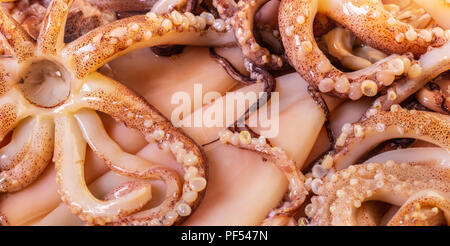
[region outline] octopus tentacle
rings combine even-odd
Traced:
[[[341,27],[337,27],[332,30],[323,36],[322,35],[322,40],[324,40],[328,51],[331,55],[340,60],[341,64],[346,67],[353,70],[358,70],[363,69],[373,64],[370,61],[361,57],[357,56],[352,53],[352,49],[353,43],[351,39],[350,31]]]
[[[56,126],[55,135],[55,158],[56,179],[58,186],[58,192],[60,193],[62,201],[68,205],[72,212],[76,214],[85,221],[94,224],[103,224],[115,221],[120,218],[139,210],[152,198],[151,189],[150,185],[137,187],[137,189],[119,198],[107,201],[103,201],[96,198],[89,191],[84,178],[84,168],[86,145],[81,132],[74,117],[70,115],[64,115],[55,119]]]
[[[67,45],[62,54],[68,59],[67,63],[71,65],[77,77],[82,78],[89,73],[97,69],[112,59],[118,56],[140,48],[160,45],[175,44],[216,46],[235,42],[232,34],[228,32],[224,33],[219,33],[209,28],[209,24],[204,16],[195,16],[188,12],[182,14],[174,10],[171,14],[158,16],[150,11],[147,15],[135,16],[119,20],[107,25],[104,25],[96,29]]]
[[[319,3],[319,11],[325,13],[332,19],[353,31],[357,37],[370,46],[390,54],[394,53],[401,54],[411,52],[417,57],[427,52],[428,47],[438,47],[444,44],[449,38],[442,28],[424,29],[418,29],[407,23],[397,20],[393,14],[385,9],[381,0],[374,1],[370,0],[355,1],[349,0],[321,0]],[[351,12],[346,13],[347,9]]]
[[[166,182],[166,194],[167,199],[160,205],[156,208],[152,208],[151,216],[146,216],[145,220],[141,219],[143,223],[155,220],[154,222],[170,213],[177,212],[173,206],[180,200],[181,192],[181,183],[176,172],[157,164],[148,161],[137,156],[126,153],[108,136],[104,128],[100,119],[96,113],[90,110],[83,110],[75,114],[75,118],[77,119],[85,139],[97,155],[101,157],[110,168],[117,173],[131,177],[143,179],[158,178]],[[132,218],[126,218],[120,221],[126,221],[126,223],[122,222],[116,222],[120,224],[139,224],[140,221],[135,219],[137,216],[133,214]],[[192,204],[185,204],[191,207]],[[165,221],[168,222],[172,223],[172,221]]]
[[[372,202],[367,202],[362,204],[358,211],[356,212],[355,219],[358,224],[358,225],[365,226],[377,226],[380,222],[380,215],[381,209],[376,203]]]
[[[66,22],[69,11],[72,4],[74,0],[53,0],[48,8],[46,15],[42,23],[41,29],[38,38],[37,42],[38,54],[47,54],[54,55],[62,49],[64,45],[64,38]]]
[[[196,5],[197,0],[191,0],[186,3],[186,0],[159,0],[152,6],[151,12],[158,14],[165,14],[169,13],[174,10],[181,10],[184,5],[190,5],[185,7],[185,12],[195,13]],[[184,46],[178,45],[164,45],[160,46],[155,46],[151,48],[153,52],[157,55],[161,56],[170,57],[170,56],[182,53],[184,49]]]
[[[11,17],[7,10],[0,6],[0,31],[3,35],[8,43],[12,48],[14,55],[17,59],[19,63],[20,63],[33,56],[35,52],[35,42],[31,36],[24,30],[20,24],[16,22],[12,16]]]
[[[412,196],[401,206],[399,210],[388,223],[389,226],[429,226],[445,224],[450,224],[450,199],[449,194],[442,193],[431,190],[425,190],[418,192]]]
[[[281,206],[270,211],[266,219],[261,224],[271,224],[280,218],[287,217],[292,217],[304,201],[308,193],[304,185],[304,176],[298,169],[294,161],[288,158],[287,154],[281,149],[277,147],[271,147],[265,138],[261,136],[258,138],[252,138],[250,132],[245,130],[238,133],[234,133],[227,129],[225,129],[219,133],[220,141],[225,144],[230,144],[238,147],[244,149],[257,152],[263,157],[272,162],[284,173],[289,182],[289,186],[288,201],[285,201]]]
[[[362,44],[360,40],[355,37],[351,32],[351,31],[342,27],[336,27],[325,34],[321,38],[321,42],[327,47],[324,47],[328,53],[339,60],[340,64],[347,68],[351,70],[359,70],[367,67],[389,56],[384,53],[365,44]],[[315,36],[319,36],[316,33]]]
[[[269,70],[275,70],[280,69],[283,65],[282,59],[278,56],[270,53],[268,49],[260,46],[257,41],[253,33],[254,25],[254,17],[259,8],[265,4],[269,0],[242,0],[238,2],[238,7],[234,16],[234,30],[237,41],[240,46],[245,57],[253,61],[256,65],[261,66]]]
[[[21,110],[12,100],[7,100],[10,98],[0,98],[0,101],[4,101],[0,103],[0,139],[3,140],[5,136],[18,125],[20,121],[26,117]]]
[[[410,71],[408,71],[408,77],[398,81],[390,87],[387,93],[376,100],[373,105],[374,108],[381,108],[386,111],[392,105],[401,103],[404,100],[418,91],[430,81],[444,72],[450,69],[450,41],[441,47],[433,49],[422,55],[417,64],[411,66]]]
[[[371,62],[372,63],[374,63],[387,57],[387,55],[381,51],[380,51],[369,46],[363,44],[363,45],[353,50],[353,53],[357,56],[365,59]]]
[[[442,148],[436,147],[412,147],[410,148],[393,150],[381,153],[365,161],[365,163],[375,162],[376,163],[383,163],[392,160],[399,163],[408,162],[413,162],[418,161],[416,162],[426,161],[431,159],[436,160],[444,160],[448,161],[449,156],[447,150]]]
[[[148,184],[144,181],[138,181],[132,180],[134,181],[128,181],[121,184],[105,195],[104,194],[103,200],[107,200],[105,201],[111,200],[115,198],[119,198],[132,192],[137,188],[143,186],[147,186]]]
[[[426,161],[413,163],[396,163],[393,161],[389,161],[383,164],[377,163],[369,163],[355,166],[326,176],[318,189],[318,195],[311,199],[312,203],[307,206],[305,210],[310,217],[312,225],[356,225],[355,215],[357,211],[365,201],[376,200],[390,203],[394,205],[401,206],[406,203],[410,198],[424,190],[431,190],[449,195],[449,183],[447,177],[449,173],[449,162]],[[401,209],[399,216],[404,215],[406,210]]]
[[[15,158],[10,159],[11,163],[7,164],[9,169],[0,173],[0,192],[11,192],[19,190],[31,184],[43,171],[49,162],[50,162],[53,155],[53,123],[51,120],[40,117],[36,117],[30,121],[31,127],[31,131],[30,138],[28,142],[28,147],[24,149],[24,153],[18,153],[14,156]],[[27,127],[24,128],[28,130]]]
[[[31,134],[33,127],[33,120],[29,119],[22,122],[15,128],[9,144],[0,149],[0,171],[8,170],[14,167],[17,163],[17,162],[21,161],[26,153],[30,146],[31,140]]]
[[[314,38],[313,29],[313,21],[319,6],[318,0],[308,1],[303,1],[299,6],[296,1],[285,0],[281,2],[279,18],[280,30],[283,42],[286,48],[286,52],[292,65],[302,77],[322,92],[330,93],[343,98],[349,98],[353,100],[357,100],[363,96],[376,96],[380,90],[386,86],[391,85],[395,78],[408,72],[408,69],[411,64],[411,58],[404,56],[394,54],[364,69],[350,73],[345,73],[335,68],[319,48]]]
[[[405,4],[401,6],[394,3],[384,5],[385,9],[392,13],[394,17],[401,21],[409,24],[417,29],[428,29],[432,28],[436,26],[436,22],[435,21],[427,10],[423,8],[414,1],[408,1],[410,2],[405,2]]]
[[[435,113],[403,109],[397,105],[393,105],[390,112],[380,111],[376,111],[366,119],[357,123],[344,125],[342,132],[336,141],[334,153],[330,156],[326,157],[322,162],[322,166],[334,166],[337,170],[341,170],[356,162],[366,152],[386,140],[396,138],[414,138],[429,142],[448,150],[450,149],[450,140],[448,137],[450,134],[450,117]]]
[[[113,117],[122,121],[129,127],[138,130],[145,136],[147,141],[151,142],[155,141],[160,147],[172,153],[176,159],[182,166],[185,172],[191,174],[184,177],[182,200],[175,204],[169,204],[171,206],[175,205],[175,210],[169,210],[164,214],[159,214],[162,218],[156,218],[155,210],[144,211],[136,215],[129,218],[125,218],[121,223],[130,223],[134,221],[145,224],[170,224],[179,222],[193,211],[198,205],[204,194],[207,183],[207,170],[206,159],[200,147],[192,140],[183,133],[177,129],[163,116],[154,108],[133,92],[117,82],[97,73],[92,73],[86,80],[81,92],[81,100],[85,106],[108,114]],[[169,180],[170,176],[166,173],[162,177]],[[164,208],[169,205],[165,204],[156,209]],[[116,103],[110,105],[111,101]]]

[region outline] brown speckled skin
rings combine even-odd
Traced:
[[[361,155],[365,153],[353,151],[357,147],[364,146],[364,150],[369,150],[375,147],[384,141],[395,138],[414,138],[429,142],[439,146],[450,151],[450,120],[449,116],[445,116],[440,114],[421,111],[412,111],[399,108],[399,109],[388,112],[380,110],[373,115],[361,122],[353,124],[353,126],[357,125],[362,127],[363,131],[363,136],[355,136],[354,129],[349,133],[343,146],[335,146],[332,155],[335,167],[339,170],[346,168],[362,157]],[[383,132],[377,132],[376,125],[380,123],[384,125],[385,128]],[[374,136],[381,137],[377,142],[370,141]]]
[[[271,162],[282,172],[283,172],[289,182],[289,192],[287,195],[288,198],[275,208],[270,211],[264,221],[259,224],[264,226],[277,224],[278,219],[282,221],[292,219],[305,200],[308,193],[304,185],[305,178],[303,174],[296,166],[295,162],[287,156],[287,155],[284,151],[277,147],[273,148],[268,143],[262,146],[251,143],[247,145],[239,145],[240,148],[258,153],[263,158]]]
[[[391,163],[391,165],[386,164],[372,163],[354,166],[353,170],[344,169],[334,174],[329,174],[322,179],[324,183],[318,195],[312,198],[312,203],[316,212],[312,215],[311,222],[312,225],[357,225],[357,221],[354,215],[357,209],[354,206],[353,201],[359,201],[361,202],[373,200],[392,202],[392,196],[397,199],[406,201],[411,197],[424,190],[430,190],[438,192],[447,197],[445,201],[440,201],[428,202],[429,199],[425,197],[417,198],[417,202],[422,205],[432,205],[448,211],[448,197],[450,194],[450,167],[447,165],[443,165],[430,161],[431,162],[411,163]],[[399,211],[398,216],[407,213],[408,209],[406,208]],[[346,194],[341,197],[337,196],[337,190],[341,190]],[[359,185],[350,185],[351,179],[357,180]],[[381,179],[383,185],[376,186]],[[330,212],[330,206],[334,206],[333,212]],[[392,224],[399,220],[394,216],[394,220]],[[376,174],[381,174],[381,177],[376,178]],[[332,175],[336,175],[333,180]]]
[[[255,15],[261,6],[263,6],[269,0],[241,0],[242,3],[239,4],[233,18],[234,20],[234,26],[233,26],[237,42],[240,46],[245,57],[246,57],[254,62],[258,65],[263,67],[269,70],[276,70],[280,69],[284,65],[281,59],[278,55],[271,54],[269,50],[259,45],[253,33],[254,26],[253,24]],[[258,48],[251,48],[256,47]]]
[[[187,152],[192,151],[197,156],[201,157],[198,163],[192,166],[197,168],[200,177],[208,177],[208,173],[206,157],[201,147],[196,144],[193,140],[183,133],[180,129],[176,129],[156,108],[146,102],[142,97],[119,83],[108,78],[98,73],[94,73],[87,78],[85,83],[89,87],[95,89],[81,94],[81,101],[91,108],[101,112],[105,113],[122,122],[128,127],[138,130],[145,136],[156,130],[162,130],[167,133],[166,138],[157,142],[161,143],[164,141],[170,142],[179,141],[183,143],[184,147]],[[116,224],[126,224],[132,221],[148,221],[147,217],[130,216],[129,218],[125,218],[121,221]],[[163,168],[158,168],[154,170],[155,174],[165,177],[172,177],[175,175],[161,175],[161,172],[174,172]],[[199,199],[191,206],[193,210],[198,206],[204,195],[206,190],[204,190],[198,193]],[[149,118],[153,120],[153,126],[150,128],[145,128],[144,121]],[[136,116],[131,119],[127,117],[127,112],[132,112]],[[176,223],[181,223],[186,217],[180,217]],[[148,174],[133,174],[137,177]],[[124,175],[130,175],[130,173],[121,173]],[[157,216],[161,215],[152,215],[152,217]]]
[[[447,43],[441,47],[437,48],[432,48],[419,59],[419,64],[427,63],[427,65],[423,67],[423,71],[424,70],[420,76],[416,78],[412,78],[408,77],[397,81],[389,88],[397,93],[397,98],[394,100],[388,100],[387,94],[381,96],[374,101],[373,108],[376,105],[381,105],[382,110],[388,110],[392,104],[399,104],[405,100],[412,95],[413,95],[426,85],[427,83],[440,75],[450,69],[450,61],[449,57],[450,43]]]
[[[46,119],[38,118],[33,119],[36,121],[32,130],[32,136],[30,145],[23,154],[17,156],[17,159],[14,159],[15,164],[11,169],[0,172],[0,192],[12,192],[20,190],[33,182],[44,170],[48,163],[50,163],[53,153],[54,133],[52,120]]]
[[[62,180],[70,180],[62,174],[62,167],[68,144],[81,144],[83,136],[66,134],[65,129],[76,129],[74,114],[80,110],[87,108],[103,112],[123,122],[129,127],[138,130],[146,136],[158,132],[163,132],[163,139],[158,140],[159,144],[182,143],[184,152],[194,155],[196,161],[192,163],[193,157],[189,156],[188,161],[183,159],[180,164],[186,169],[193,166],[198,170],[197,177],[207,181],[208,173],[206,157],[201,148],[190,138],[174,126],[155,108],[134,92],[115,81],[95,72],[97,68],[113,58],[135,49],[156,45],[160,42],[170,41],[174,34],[195,34],[184,36],[185,40],[199,38],[203,43],[208,28],[203,17],[186,14],[181,14],[184,22],[176,24],[173,16],[137,16],[126,18],[98,28],[83,36],[68,45],[64,44],[63,36],[65,24],[72,0],[54,0],[49,6],[37,42],[27,34],[0,5],[0,30],[6,37],[13,50],[15,61],[14,66],[1,66],[0,74],[2,75],[0,101],[0,138],[2,139],[24,119],[32,116],[37,122],[32,133],[31,147],[26,149],[24,154],[17,154],[22,160],[8,170],[1,172],[4,182],[0,184],[0,191],[13,191],[18,190],[34,181],[54,155],[58,188],[61,198],[81,219],[99,224],[105,224],[105,218],[114,218],[111,224],[130,225],[149,225],[151,220],[156,219],[163,223],[166,214],[171,213],[170,225],[182,222],[186,217],[177,214],[175,205],[184,201],[194,212],[204,196],[206,189],[198,190],[196,200],[188,202],[181,200],[182,194],[191,190],[188,180],[181,180],[175,171],[159,167],[150,170],[146,173],[137,173],[132,170],[114,170],[120,174],[144,179],[157,177],[167,182],[176,183],[177,190],[173,196],[168,198],[160,213],[126,216],[135,211],[117,211],[114,215],[96,218],[96,214],[80,206],[85,201],[73,201],[62,185]],[[24,95],[20,82],[30,65],[41,61],[58,63],[64,70],[59,72],[61,79],[70,80],[70,96],[52,107],[40,106],[38,102],[32,103]],[[94,51],[79,52],[83,47],[96,44],[98,48]],[[119,36],[109,36],[117,28],[126,28],[119,31]],[[111,164],[107,156],[98,153],[105,162]],[[150,120],[152,125],[145,124],[146,120]],[[78,187],[87,193],[86,187]],[[130,189],[140,187],[129,185]],[[171,23],[171,28],[164,24]]]

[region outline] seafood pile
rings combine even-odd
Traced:
[[[450,75],[450,3],[435,0],[129,0],[2,0],[0,11],[0,224],[5,225],[279,225],[283,226],[308,225],[449,225],[450,219]],[[229,104],[244,97],[244,104]]]

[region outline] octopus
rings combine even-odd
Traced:
[[[324,1],[303,1],[299,4],[288,1],[282,1],[279,14],[280,31],[290,62],[301,76],[306,78],[315,88],[324,93],[330,93],[339,97],[357,100],[364,96],[373,97],[379,95],[381,90],[385,96],[376,102],[375,107],[382,107],[386,110],[392,105],[400,102],[415,93],[429,81],[448,69],[445,62],[447,55],[443,53],[443,62],[438,65],[425,62],[429,56],[437,54],[446,50],[448,36],[446,31],[432,20],[430,14],[425,14],[425,10],[412,3],[406,6],[400,6],[389,2],[383,6],[383,1],[364,1],[356,3],[349,1],[328,2]],[[336,28],[323,37],[330,54],[338,59],[342,65],[356,71],[346,72],[335,67],[325,55],[315,40],[312,27],[315,17],[319,13],[324,14],[344,26]],[[354,40],[349,32],[366,45],[353,51]],[[398,78],[402,82],[395,83],[388,91],[384,87],[390,87]],[[442,61],[433,57],[432,61]],[[363,25],[369,27],[375,28],[364,28]],[[353,10],[346,13],[347,9]]]
[[[211,2],[172,0],[123,2],[112,0],[85,0],[86,8],[73,7],[83,1],[56,0],[22,8],[0,9],[1,30],[7,55],[2,57],[0,98],[1,128],[0,171],[0,216],[2,224],[15,225],[341,225],[450,225],[450,150],[449,85],[448,80],[449,56],[448,6],[442,1],[367,1],[215,0]],[[199,84],[205,88],[200,93],[206,99],[183,108],[176,108],[168,96],[181,91],[189,96],[196,97]],[[260,97],[250,98],[243,108],[225,105],[234,93],[263,93]],[[81,25],[69,16],[77,14],[86,18],[93,16],[101,21],[69,33],[67,27]],[[195,127],[195,122],[203,122],[212,112],[221,112],[220,124]],[[277,135],[266,135],[266,127],[277,122]],[[183,115],[174,120],[173,113],[181,111]],[[42,201],[30,203],[39,193]]]
[[[329,189],[322,188],[318,195],[312,198],[312,203],[306,207],[307,214],[311,217],[311,224],[316,225],[373,225],[384,224],[392,226],[401,226],[447,225],[449,221],[448,181],[449,167],[448,157],[446,162],[434,161],[410,162],[397,163],[391,160],[384,163],[370,163],[359,165],[354,168],[337,172],[325,178],[323,185]],[[388,202],[395,205],[383,217],[383,213],[377,210],[375,205],[368,201],[379,201]]]
[[[209,35],[198,35],[199,31],[206,29],[206,20],[200,16],[191,23],[186,15],[179,15],[189,22],[178,23],[181,29],[167,29],[167,25],[174,25],[172,16],[158,16],[154,14],[133,17],[105,25],[66,45],[64,41],[64,25],[72,1],[55,0],[51,3],[46,14],[37,42],[2,8],[0,29],[14,53],[14,57],[2,60],[2,139],[9,131],[14,131],[11,142],[3,148],[1,192],[10,192],[19,190],[31,184],[42,172],[53,156],[59,193],[72,212],[88,223],[93,224],[115,223],[120,224],[172,224],[180,222],[195,209],[202,197],[207,183],[207,171],[206,160],[200,147],[175,127],[153,107],[131,90],[95,71],[113,57],[141,46],[151,46],[163,41],[165,36],[179,36],[180,41],[193,35],[195,42],[204,42],[209,39]],[[87,190],[83,169],[87,143],[95,152],[112,169],[121,174],[142,179],[161,178],[167,185],[167,199],[157,207],[130,216],[151,199],[151,186],[141,181],[130,182],[119,187],[103,200],[97,199]],[[106,113],[139,131],[151,142],[156,141],[161,147],[169,150],[188,173],[182,181],[174,171],[124,152],[106,133],[95,111]]]

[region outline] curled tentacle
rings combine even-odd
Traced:
[[[330,93],[343,98],[349,98],[353,100],[357,100],[363,96],[375,96],[383,88],[392,84],[396,77],[407,73],[408,69],[411,64],[411,58],[407,56],[396,55],[392,55],[364,69],[350,73],[345,73],[335,68],[319,48],[314,38],[313,31],[313,21],[319,7],[318,0],[308,1],[302,1],[299,6],[297,1],[293,1],[287,0],[282,2],[280,6],[280,14],[279,18],[280,30],[283,42],[286,48],[286,52],[292,65],[302,77],[322,92]]]
[[[189,206],[189,210],[193,204],[184,202],[176,203],[180,200],[181,192],[181,188],[180,181],[176,172],[157,164],[148,161],[137,156],[126,153],[108,136],[99,117],[92,111],[86,109],[75,114],[75,118],[77,119],[85,139],[97,155],[101,157],[110,168],[119,174],[141,179],[160,179],[166,182],[166,199],[161,205],[146,212],[146,218],[145,220],[136,215],[116,221],[115,222],[119,224],[143,225],[157,222],[157,224],[171,224],[174,222],[164,218],[172,213],[177,213],[177,208],[181,207],[185,209]],[[180,216],[186,216],[190,214],[183,214],[181,211]]]
[[[182,196],[183,201],[178,201],[174,210],[167,210],[165,214],[155,214],[155,210],[143,211],[137,214],[124,219],[121,223],[131,223],[134,221],[145,224],[161,223],[166,224],[176,223],[181,221],[188,211],[193,211],[198,205],[204,194],[207,183],[207,169],[206,160],[202,151],[197,144],[183,133],[177,129],[163,116],[154,108],[137,95],[118,83],[99,74],[94,73],[87,78],[81,94],[81,101],[88,107],[108,114],[115,118],[124,122],[127,126],[138,130],[145,136],[147,141],[151,142],[156,141],[160,147],[172,153],[178,162],[182,165],[185,172],[194,174],[184,176],[184,182]],[[175,204],[164,204],[162,207],[168,206],[172,209]],[[115,104],[109,104],[112,100]],[[164,177],[171,177],[165,174]],[[156,216],[164,216],[159,218]]]
[[[449,69],[450,67],[450,42],[441,47],[433,49],[422,55],[417,64],[411,66],[408,72],[408,77],[398,81],[390,87],[386,94],[376,100],[373,105],[374,108],[381,108],[386,111],[391,105],[400,103],[418,91],[430,81]]]
[[[152,6],[151,11],[152,12],[156,14],[160,14],[169,13],[173,11],[174,10],[180,10],[186,5],[187,1],[188,0],[158,0],[160,1],[156,1],[154,5]],[[189,12],[194,13],[195,7],[196,6],[189,6],[190,9],[186,10]]]
[[[281,58],[277,55],[271,54],[269,50],[259,45],[253,33],[254,27],[254,17],[259,8],[265,4],[269,0],[242,0],[238,2],[238,7],[234,16],[234,30],[237,42],[240,46],[245,57],[251,60],[257,65],[269,70],[278,70],[283,66],[283,62]]]
[[[217,46],[235,42],[232,33],[220,33],[213,31],[208,22],[204,16],[195,16],[188,12],[182,14],[174,10],[171,14],[160,16],[150,12],[147,15],[135,16],[119,20],[107,25],[102,26],[96,29],[67,45],[63,52],[64,57],[67,57],[67,62],[73,68],[74,72],[78,78],[82,78],[89,73],[94,71],[114,58],[118,56],[140,48],[161,45],[176,44]]]
[[[7,170],[0,173],[0,192],[11,192],[19,190],[31,184],[43,171],[53,156],[53,141],[54,133],[53,122],[49,119],[37,117],[25,123],[24,130],[29,130],[30,133],[25,141],[18,140],[24,145],[19,146],[15,145],[14,142],[6,147],[6,150],[13,151],[11,147],[18,147],[21,149],[15,149],[16,152],[8,159],[3,167],[7,166]],[[13,141],[17,140],[15,135],[13,137]],[[2,158],[8,156],[3,153]]]
[[[380,111],[375,112],[371,111],[372,115],[360,122],[352,124],[347,124],[343,126],[342,132],[336,141],[335,148],[331,155],[325,157],[321,164],[329,168],[334,167],[338,170],[341,170],[356,162],[368,151],[386,140],[397,138],[414,138],[429,142],[448,150],[450,149],[450,140],[448,137],[450,134],[450,119],[446,116],[440,114],[413,110],[406,110],[397,105],[393,105],[390,112]]]
[[[318,189],[318,195],[311,199],[312,203],[305,208],[305,212],[310,216],[312,225],[357,225],[356,214],[364,202],[372,200],[386,202],[398,206],[409,206],[411,199],[421,203],[418,205],[424,205],[439,206],[431,209],[438,212],[435,215],[442,211],[448,216],[448,198],[446,198],[447,205],[441,207],[439,202],[427,202],[431,196],[420,193],[426,190],[430,190],[444,194],[448,197],[449,193],[449,163],[447,158],[446,162],[436,161],[432,160],[412,163],[397,163],[393,161],[388,161],[384,164],[374,163],[370,163],[354,166],[326,176],[320,184]],[[404,215],[408,213],[408,209],[401,208],[392,221],[401,221],[397,217],[404,218]],[[429,221],[429,217],[421,218],[419,212],[415,218],[418,221]]]
[[[399,210],[388,223],[389,226],[428,226],[450,224],[450,199],[449,194],[442,193],[431,190],[424,190],[419,192],[418,192],[412,196],[401,206]]]
[[[220,141],[226,144],[230,144],[246,150],[254,151],[260,154],[261,156],[275,164],[285,175],[289,182],[289,191],[287,197],[289,198],[280,206],[270,211],[266,219],[261,224],[272,224],[280,218],[291,217],[295,214],[305,199],[308,193],[304,185],[304,176],[298,169],[294,161],[288,158],[287,154],[281,149],[277,147],[271,147],[265,138],[261,136],[258,138],[252,138],[251,133],[245,130],[238,133],[234,133],[226,129],[219,133]]]
[[[55,139],[56,143],[55,148],[55,158],[56,178],[58,186],[58,191],[61,196],[62,201],[68,205],[72,212],[76,214],[85,221],[94,224],[103,224],[112,222],[117,220],[141,209],[151,198],[151,189],[150,185],[137,187],[137,189],[119,198],[111,200],[103,201],[96,198],[91,194],[86,184],[84,176],[84,167],[86,147],[86,143],[74,117],[70,115],[64,115],[54,120],[56,124]]]
[[[11,46],[14,53],[13,55],[17,58],[18,62],[20,63],[33,56],[35,52],[35,42],[31,36],[23,29],[21,25],[14,20],[7,11],[7,10],[0,6],[0,31],[3,35],[10,46]]]

